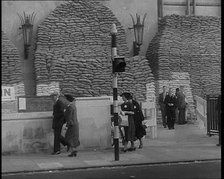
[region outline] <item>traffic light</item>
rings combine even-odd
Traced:
[[[114,57],[113,64],[113,68],[112,66],[113,70],[113,73],[118,72],[124,72],[125,70],[126,65],[125,58],[123,57]]]

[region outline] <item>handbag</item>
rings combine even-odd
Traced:
[[[120,127],[121,126],[129,126],[128,123],[128,115],[119,115],[118,119]]]
[[[62,127],[61,134],[64,138],[67,130],[66,122]]]

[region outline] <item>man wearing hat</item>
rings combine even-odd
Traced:
[[[69,146],[65,139],[61,134],[62,127],[65,122],[64,117],[64,111],[66,104],[65,98],[63,101],[63,99],[58,92],[55,92],[50,95],[50,97],[51,95],[54,101],[53,110],[53,120],[52,127],[54,131],[54,150],[52,154],[53,155],[61,154],[60,153],[60,143],[61,143],[65,146],[69,147]]]

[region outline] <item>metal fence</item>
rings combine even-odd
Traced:
[[[219,132],[219,123],[218,119],[219,119],[217,107],[218,97],[220,96],[216,95],[218,96],[207,95],[207,134],[211,136],[211,135],[218,134]]]

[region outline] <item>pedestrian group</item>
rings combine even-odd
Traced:
[[[65,146],[67,146],[67,151],[71,150],[71,153],[67,156],[72,157],[77,156],[77,152],[76,148],[80,145],[79,136],[79,124],[77,118],[77,112],[75,102],[75,98],[68,94],[63,95],[57,92],[50,94],[53,98],[54,102],[53,109],[53,120],[52,127],[54,131],[54,150],[52,154],[55,155],[60,154],[60,143]],[[135,143],[136,140],[139,140],[139,149],[143,148],[143,143],[142,139],[146,134],[145,126],[143,125],[144,117],[141,107],[137,101],[133,99],[133,97],[130,92],[125,92],[120,95],[122,98],[123,102],[120,106],[119,117],[119,130],[123,139],[122,143],[124,144],[123,150],[124,152],[136,150]],[[166,86],[163,86],[163,92],[159,96],[159,103],[161,111],[162,117],[162,121],[164,128],[168,127],[169,130],[174,129],[175,122],[181,125],[186,123],[185,114],[187,104],[186,99],[184,92],[184,87],[177,88],[175,94],[170,87],[167,93]],[[62,136],[62,129],[64,125],[66,129],[66,132],[64,136]],[[130,143],[130,147],[128,147],[129,141]],[[126,123],[123,122],[127,119]]]
[[[186,124],[186,114],[187,102],[186,97],[184,93],[184,86],[180,86],[180,90],[179,88],[176,88],[176,90],[175,95],[172,89],[173,88],[169,88],[168,93],[166,86],[163,86],[163,92],[159,94],[159,103],[162,117],[162,121],[164,128],[168,127],[168,129],[174,129],[175,122],[180,125]]]
[[[125,92],[120,95],[122,98],[124,102],[121,104],[120,117],[125,116],[125,114],[128,118],[128,122],[125,126],[120,124],[120,128],[123,128],[124,130],[124,137],[123,142],[124,146],[123,150],[124,152],[128,151],[132,151],[136,150],[134,143],[137,140],[139,140],[139,149],[143,148],[143,144],[142,139],[146,134],[145,128],[144,127],[142,123],[144,119],[144,117],[141,108],[139,104],[136,100],[134,100],[132,95],[130,93],[126,92]],[[131,145],[129,149],[128,146],[128,145],[129,141]],[[120,130],[121,132],[123,131],[121,130]]]
[[[71,153],[67,156],[71,157],[75,157],[77,155],[77,151],[76,148],[80,145],[79,136],[79,124],[77,118],[77,112],[76,107],[74,102],[75,98],[68,94],[64,95],[57,92],[50,94],[53,98],[54,102],[53,109],[53,120],[52,127],[54,131],[54,150],[52,154],[53,155],[61,154],[60,153],[60,143],[61,143],[65,146],[67,146],[67,151],[71,150]],[[61,136],[62,128],[64,126],[66,127],[66,131],[65,136]]]

